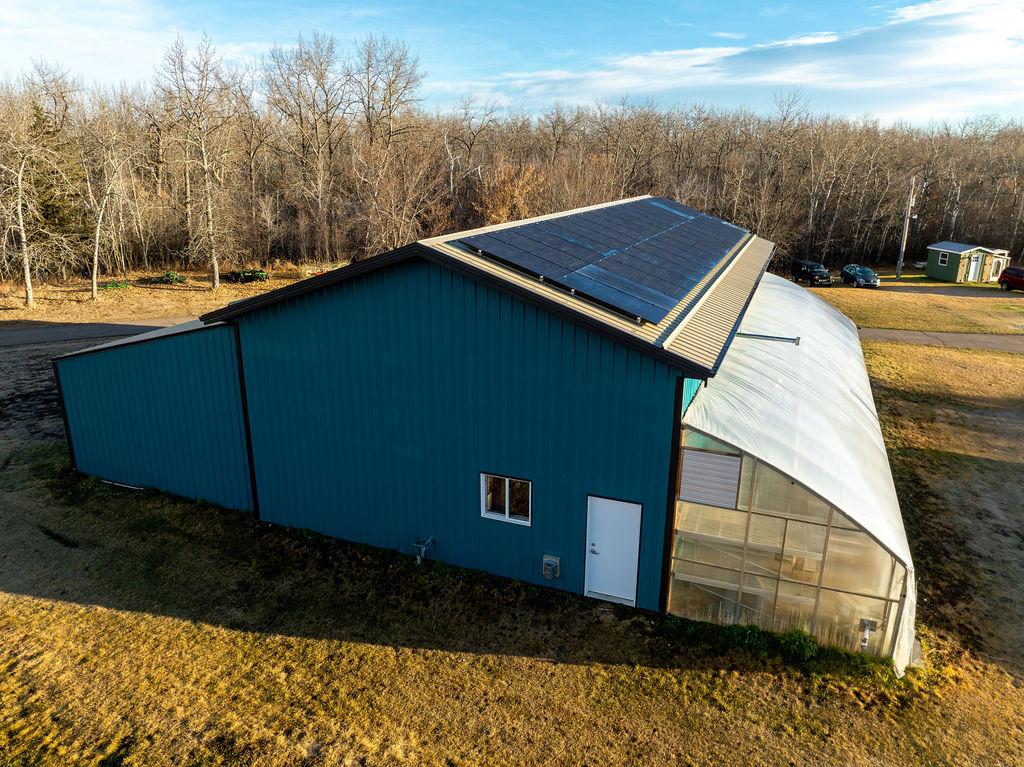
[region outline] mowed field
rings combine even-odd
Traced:
[[[33,765],[391,765],[625,764],[736,765],[1024,765],[1024,653],[1018,640],[1024,625],[1024,485],[1017,481],[1024,463],[1024,356],[887,343],[864,345],[919,576],[919,624],[926,664],[898,681],[884,666],[824,652],[809,661],[787,662],[734,633],[693,630],[693,626],[454,568],[258,523],[250,516],[151,493],[119,489],[70,473],[47,359],[82,342],[0,349],[0,764]]]
[[[1024,293],[1017,291],[1003,292],[994,284],[955,285],[931,280],[921,273],[908,273],[897,281],[893,275],[882,273],[880,289],[859,289],[837,282],[831,287],[811,289],[820,297],[828,301],[861,327],[946,332],[1024,334]]]

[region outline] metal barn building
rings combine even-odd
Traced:
[[[847,319],[802,289],[764,273],[774,246],[743,229],[665,199],[643,197],[430,239],[213,311],[196,321],[76,352],[54,360],[73,463],[81,472],[253,512],[268,520],[607,600],[696,619],[808,630],[827,643],[893,657],[900,672],[910,658],[914,634],[914,573],[856,332]]]

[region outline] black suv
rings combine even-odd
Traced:
[[[832,276],[822,263],[805,260],[794,260],[792,266],[792,279],[797,282],[806,282],[810,285],[832,285]]]

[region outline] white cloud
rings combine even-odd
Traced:
[[[817,45],[834,42],[840,39],[840,36],[830,32],[820,32],[801,36],[792,37],[766,44],[756,47],[785,47],[798,46]]]
[[[147,0],[82,0],[76,3],[68,3],[57,0],[34,0],[30,3],[0,3],[0,71],[11,77],[28,68],[33,60],[43,60],[60,64],[75,74],[87,73],[88,78],[109,82],[135,82],[149,79],[164,50],[177,34],[187,31],[179,28],[158,7]]]
[[[723,39],[740,40],[746,37],[746,33],[725,31],[711,32],[711,36]]]
[[[658,98],[667,101],[729,97],[758,91],[803,88],[812,98],[812,106],[857,116],[869,111],[885,121],[906,120],[955,119],[985,112],[1024,116],[1024,93],[1018,85],[1024,81],[1024,7],[1001,0],[932,0],[895,9],[883,24],[844,33],[822,32],[744,46],[712,46],[648,52],[606,58],[591,68],[512,72],[478,81],[480,92],[501,102],[537,105],[557,100],[573,104],[615,99],[625,96]]]
[[[179,34],[190,46],[197,42],[203,31],[182,25],[155,0],[80,0],[75,4],[59,0],[34,0],[30,3],[7,3],[0,1],[0,76],[12,77],[29,69],[35,60],[61,65],[74,77],[83,77],[88,82],[135,84],[151,80],[166,50]],[[229,64],[245,64],[254,62],[272,46],[270,42],[240,41],[216,44],[218,53]]]

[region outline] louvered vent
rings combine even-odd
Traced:
[[[684,449],[680,498],[686,501],[727,508],[735,508],[740,476],[741,458],[737,456],[726,455],[690,449]]]

